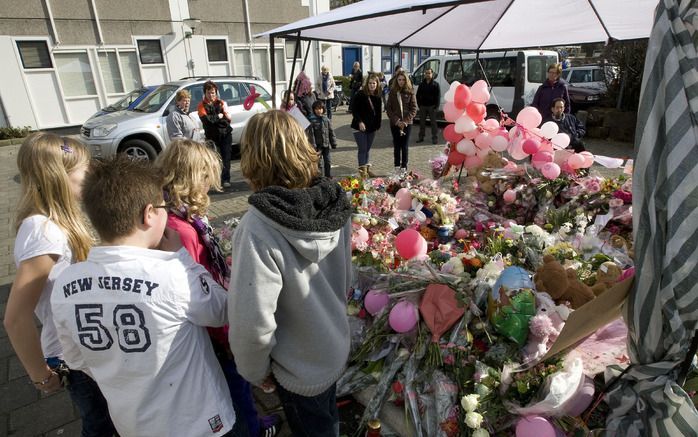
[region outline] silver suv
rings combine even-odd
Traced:
[[[206,77],[188,78],[161,85],[131,110],[126,110],[91,118],[85,122],[81,128],[81,140],[91,148],[93,156],[102,158],[112,156],[118,153],[125,153],[133,158],[153,160],[169,143],[169,136],[166,126],[166,117],[174,107],[174,99],[177,91],[185,89],[191,93],[190,116],[201,126],[196,110],[204,95],[203,84],[208,80],[213,80],[218,87],[219,98],[226,101],[232,118],[234,157],[239,154],[239,144],[243,129],[251,116],[267,109],[257,101],[249,111],[243,108],[244,101],[250,94],[250,87],[253,86],[260,97],[270,104],[272,99],[270,94],[271,86],[268,82],[255,77],[243,76],[226,76],[224,77]]]

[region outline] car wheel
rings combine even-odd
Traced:
[[[154,160],[158,154],[155,149],[149,142],[139,139],[131,139],[122,144],[119,149],[119,153],[125,153],[129,158],[141,160]]]

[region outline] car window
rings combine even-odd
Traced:
[[[529,56],[527,62],[527,81],[531,83],[543,83],[547,78],[547,70],[550,65],[557,63],[557,59],[556,56]]]
[[[267,101],[271,101],[272,99],[270,93],[262,86],[258,84],[248,83],[246,83],[246,87],[249,89],[252,85],[255,89],[256,93],[260,94],[260,96],[263,100]],[[249,95],[249,90],[246,94],[247,95]]]
[[[417,69],[412,75],[413,84],[418,85],[423,81],[424,77],[424,73],[427,68],[431,68],[433,72],[433,79],[437,79],[439,72],[440,61],[436,59],[428,61]]]
[[[592,71],[588,69],[578,69],[572,71],[570,78],[570,83],[587,83],[592,81]]]
[[[481,63],[490,86],[494,87],[499,86],[514,86],[514,81],[516,69],[516,58],[511,56],[506,57],[496,58],[479,59]]]
[[[605,80],[603,76],[603,70],[600,68],[596,69],[592,69],[592,81],[597,82],[604,82]]]
[[[152,113],[158,111],[165,103],[169,102],[179,87],[175,85],[162,85],[151,93],[134,108],[134,111]]]
[[[227,103],[228,106],[232,106],[241,105],[248,94],[246,90],[241,83],[235,82],[225,82],[220,84],[219,85],[219,98]]]
[[[455,80],[457,80],[461,83],[470,85],[480,78],[474,68],[474,60],[468,60],[464,59],[461,65],[461,60],[455,60],[445,62],[444,77],[449,84]],[[460,68],[462,64],[463,69]],[[462,73],[464,69],[465,74]]]
[[[132,91],[121,99],[108,107],[112,108],[117,111],[127,109],[129,105],[143,93],[146,89],[138,89]]]
[[[203,84],[194,85],[184,88],[191,94],[190,107],[189,111],[194,112],[198,110],[199,105],[203,99],[204,92],[203,89]]]

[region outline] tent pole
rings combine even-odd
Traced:
[[[458,54],[461,68],[461,76],[460,80],[463,81],[465,74],[462,55],[462,50],[458,50]]]
[[[289,78],[288,90],[291,90],[295,95],[295,90],[292,90],[292,83],[295,71],[296,60],[298,59],[300,50],[300,44],[301,40],[300,37],[301,33],[300,31],[298,32],[294,51],[294,57],[292,67],[291,74]]]
[[[269,38],[270,53],[271,75],[272,99],[272,108],[276,109],[276,87],[275,54],[275,50],[274,39],[273,35],[270,35]]]
[[[312,45],[312,41],[308,41],[308,46],[307,46],[303,61],[301,69],[301,71],[305,71],[305,68],[311,45]]]

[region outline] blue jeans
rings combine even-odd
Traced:
[[[375,132],[367,132],[355,131],[353,134],[358,147],[358,165],[363,166],[369,163],[369,152],[375,137]]]
[[[259,420],[252,394],[251,385],[238,374],[235,363],[233,359],[218,354],[217,356],[226,380],[231,396],[236,417],[236,421],[234,427],[226,437],[257,437],[260,432]]]
[[[82,426],[81,437],[110,437],[116,434],[116,431],[109,415],[107,403],[95,381],[82,371],[70,370],[67,388],[72,401],[79,411],[82,422]],[[50,368],[55,368],[64,362],[57,358],[54,357],[45,359]]]
[[[281,385],[277,383],[277,391],[285,413],[288,424],[294,437],[339,437],[339,420],[336,402],[336,384],[334,384],[324,392],[318,395],[310,397],[302,396],[285,390]]]

